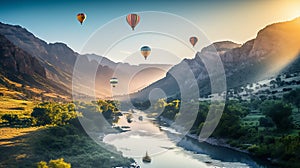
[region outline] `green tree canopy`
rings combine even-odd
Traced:
[[[300,109],[300,89],[295,89],[297,90],[292,90],[292,91],[288,93],[283,96],[284,100],[292,104],[297,107],[299,113]]]
[[[37,168],[71,168],[71,164],[66,162],[65,162],[63,158],[59,158],[61,159],[52,160],[51,159],[47,165],[47,162],[43,161],[41,161],[38,163],[37,164]]]
[[[77,115],[75,111],[75,105],[73,104],[68,104],[50,103],[42,103],[33,109],[33,111],[31,115],[33,117],[36,119],[36,124],[39,125],[45,125],[49,124],[60,125],[64,125],[68,123],[71,119],[76,118]]]
[[[290,128],[292,124],[291,119],[290,117],[292,113],[292,109],[290,105],[285,103],[281,101],[268,100],[263,103],[261,109],[264,114],[272,119],[276,126],[278,130],[286,130]]]

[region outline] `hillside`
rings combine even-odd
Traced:
[[[152,89],[157,88],[164,90],[167,96],[171,96],[180,95],[178,85],[171,74],[179,74],[180,78],[175,78],[179,81],[185,81],[187,82],[180,83],[181,87],[189,89],[190,95],[196,94],[189,88],[193,87],[189,79],[184,79],[186,74],[191,70],[197,80],[200,91],[200,95],[204,96],[210,93],[210,86],[209,77],[205,66],[203,62],[204,58],[214,59],[218,54],[222,60],[226,76],[227,88],[232,88],[246,84],[251,83],[273,76],[278,73],[288,65],[290,71],[296,70],[298,64],[293,64],[292,62],[297,59],[300,49],[300,18],[293,19],[295,20],[280,23],[276,23],[268,26],[259,31],[256,38],[248,41],[241,45],[236,44],[227,41],[214,43],[211,45],[202,49],[201,52],[197,53],[194,59],[186,59],[181,62],[170,69],[165,78],[154,83],[140,92],[132,95],[133,98],[143,99],[146,98]]]
[[[78,54],[73,51],[64,44],[60,43],[48,44],[44,41],[36,37],[31,33],[26,30],[26,29],[19,26],[16,26],[0,23],[0,34],[4,35],[5,37],[15,45],[28,53],[39,60],[42,66],[45,67],[46,74],[48,79],[55,81],[61,85],[70,86],[71,82],[71,73]]]
[[[56,93],[60,93],[60,95],[63,95],[67,92],[60,86],[54,82],[49,81],[46,77],[46,71],[44,67],[40,63],[37,59],[13,44],[7,39],[4,36],[0,35],[0,84],[5,88],[18,91],[25,93],[24,97],[33,98],[30,96],[39,97],[48,97],[57,98],[58,94]]]
[[[75,93],[79,93],[78,96],[83,95],[94,95],[94,90],[97,97],[110,97],[113,95],[122,95],[134,92],[141,89],[162,78],[166,75],[165,74],[171,66],[166,64],[157,65],[147,64],[135,65],[131,65],[127,63],[117,63],[113,62],[106,58],[93,54],[88,54],[79,56],[74,72],[73,77],[73,90]],[[112,87],[109,80],[113,77],[118,77],[118,83],[117,87],[113,88]]]
[[[16,26],[2,23],[0,23],[0,34],[21,50],[34,58],[36,65],[38,61],[39,68],[43,70],[43,77],[51,84],[55,84],[57,89],[65,93],[70,97],[73,77],[73,72],[75,64],[81,63],[84,67],[75,80],[80,79],[75,85],[74,94],[78,93],[87,95],[95,89],[89,87],[92,83],[84,83],[88,80],[95,83],[96,96],[101,97],[106,97],[112,95],[111,87],[109,83],[109,79],[114,76],[118,77],[120,81],[120,84],[125,84],[114,94],[126,94],[143,88],[163,77],[164,77],[165,73],[172,65],[150,65],[146,64],[142,65],[131,65],[127,63],[116,63],[104,57],[93,54],[89,54],[81,55],[75,52],[65,44],[61,43],[48,43],[38,38],[24,28],[17,25]],[[130,84],[131,77],[135,80],[131,83],[137,83],[133,88],[126,89]],[[29,72],[31,67],[34,69],[30,63],[25,70]],[[138,76],[143,76],[143,78],[136,78],[134,74],[138,72]],[[89,70],[94,70],[97,75],[89,76],[94,73]],[[43,86],[42,90],[46,90],[47,86]],[[148,74],[156,74],[154,76]],[[19,59],[15,61],[18,63]],[[127,90],[123,92],[124,89]]]

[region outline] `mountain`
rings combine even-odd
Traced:
[[[210,84],[209,76],[216,74],[208,74],[204,61],[217,61],[216,56],[219,55],[223,64],[226,76],[227,87],[230,88],[236,87],[247,83],[251,83],[279,72],[288,64],[290,70],[297,69],[299,64],[292,64],[299,54],[300,30],[300,18],[287,22],[272,24],[259,31],[256,38],[248,41],[241,45],[229,41],[217,42],[204,48],[192,59],[185,59],[180,63],[169,69],[171,65],[131,65],[127,63],[116,63],[104,57],[93,54],[80,55],[69,48],[66,44],[58,43],[49,44],[44,41],[39,39],[22,27],[0,23],[0,33],[16,47],[29,56],[35,58],[32,64],[24,65],[19,63],[20,59],[14,61],[20,66],[20,70],[30,74],[35,74],[42,78],[46,78],[46,81],[40,82],[40,89],[42,84],[48,83],[54,85],[51,90],[62,90],[70,96],[72,85],[72,81],[76,92],[87,95],[94,95],[94,89],[97,97],[108,97],[112,95],[123,95],[133,92],[137,92],[134,97],[146,97],[153,88],[161,88],[169,96],[179,96],[178,90],[187,89],[191,96],[196,95],[193,91],[193,87],[199,87],[201,96],[210,94]],[[110,77],[118,77],[119,83],[115,89],[111,87],[109,81]],[[73,74],[76,63],[85,65],[74,78]],[[9,66],[13,72],[17,68],[12,66],[13,60],[11,65],[6,61],[4,67]],[[41,67],[39,72],[35,70],[37,60]],[[50,89],[44,84],[44,90]],[[192,78],[196,80],[197,86],[195,84]],[[27,67],[33,67],[32,71]],[[192,77],[187,76],[191,72]],[[14,79],[18,80],[14,75]]]
[[[19,90],[28,94],[33,95],[40,95],[46,93],[49,95],[44,95],[44,97],[49,97],[50,93],[53,97],[55,95],[54,93],[60,92],[62,95],[66,93],[65,91],[61,89],[57,84],[53,82],[49,82],[46,77],[46,71],[44,67],[40,63],[37,59],[21,49],[13,44],[7,39],[2,35],[0,35],[0,84],[4,87],[9,88],[15,90]]]
[[[94,94],[94,87],[95,89],[95,93],[97,97],[109,97],[113,95],[123,95],[138,91],[152,83],[164,77],[165,74],[172,65],[164,64],[149,64],[131,65],[127,63],[116,63],[104,57],[99,56],[94,54],[86,54],[79,57],[77,66],[82,73],[77,73],[72,76],[76,78],[75,87],[73,86],[79,92],[83,94],[85,93]],[[118,77],[118,86],[112,89],[109,79],[113,77]],[[85,90],[79,89],[85,86],[89,86],[93,87],[92,89],[86,88]]]
[[[168,97],[173,96],[180,96],[180,89],[184,89],[191,94],[188,94],[192,97],[194,95],[192,87],[199,87],[201,97],[211,93],[210,82],[208,73],[204,63],[205,60],[217,61],[216,56],[219,55],[223,64],[226,76],[227,88],[232,88],[243,85],[247,83],[252,83],[271,76],[278,73],[288,65],[290,70],[295,69],[299,69],[299,63],[295,64],[291,63],[295,60],[299,62],[300,40],[300,18],[293,19],[295,20],[279,23],[271,24],[259,31],[256,38],[248,41],[242,45],[237,44],[228,41],[218,42],[204,48],[196,54],[195,58],[191,59],[185,59],[180,63],[171,68],[167,73],[166,77],[154,83],[140,92],[138,93],[132,94],[131,98],[142,99],[148,98],[148,95],[153,89],[158,88],[163,90]],[[194,86],[191,79],[187,78],[185,74],[187,74],[192,71],[197,82],[198,86]]]
[[[17,25],[12,25],[0,23],[0,34],[10,41],[11,43],[37,60],[44,69],[47,80],[51,83],[56,83],[57,87],[67,92],[69,97],[71,93],[72,83],[76,93],[88,95],[93,94],[94,88],[90,88],[89,86],[95,86],[96,92],[96,96],[103,97],[112,96],[112,90],[109,81],[111,77],[116,76],[119,78],[120,84],[118,88],[114,89],[115,94],[128,94],[128,92],[132,92],[140,89],[150,84],[163,77],[166,72],[172,65],[152,65],[148,64],[140,65],[131,65],[127,63],[116,63],[104,57],[93,54],[89,54],[81,55],[75,52],[64,43],[48,43],[38,38],[24,28]],[[77,60],[77,65],[80,64],[84,66],[78,76],[74,77],[77,83],[73,81],[73,71],[76,65]],[[142,76],[142,78],[136,78],[135,75]],[[91,76],[94,72],[91,72],[91,69],[97,73]]]
[[[24,28],[17,26],[0,23],[0,34],[4,35],[7,39],[17,46],[36,58],[40,61],[42,66],[45,67],[47,78],[57,82],[67,87],[71,86],[71,82],[73,66],[79,54],[73,51],[66,45],[62,43],[47,44],[45,41],[41,40],[28,31]]]
[[[46,74],[45,70],[41,65],[38,60],[31,56],[29,54],[15,46],[8,40],[4,37],[5,36],[0,35],[0,50],[1,68],[0,66],[2,74],[4,72],[12,75],[17,74],[22,74],[30,76],[39,76],[45,78]]]
[[[296,73],[300,73],[300,53],[294,61],[293,61],[281,71],[281,73],[285,73],[289,74]]]

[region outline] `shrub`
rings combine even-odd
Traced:
[[[61,159],[52,160],[51,159],[47,165],[47,162],[43,161],[38,162],[37,164],[37,168],[71,168],[71,164],[66,162],[65,162],[63,158],[59,158]]]

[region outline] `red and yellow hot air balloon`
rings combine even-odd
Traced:
[[[78,13],[77,16],[77,20],[82,24],[86,18],[86,15],[83,13]]]
[[[194,47],[198,41],[198,38],[196,37],[190,37],[189,42],[190,40],[190,42],[193,46]]]
[[[136,14],[128,14],[126,18],[127,23],[131,26],[132,30],[134,30],[134,29],[139,22],[140,20],[140,16]]]

